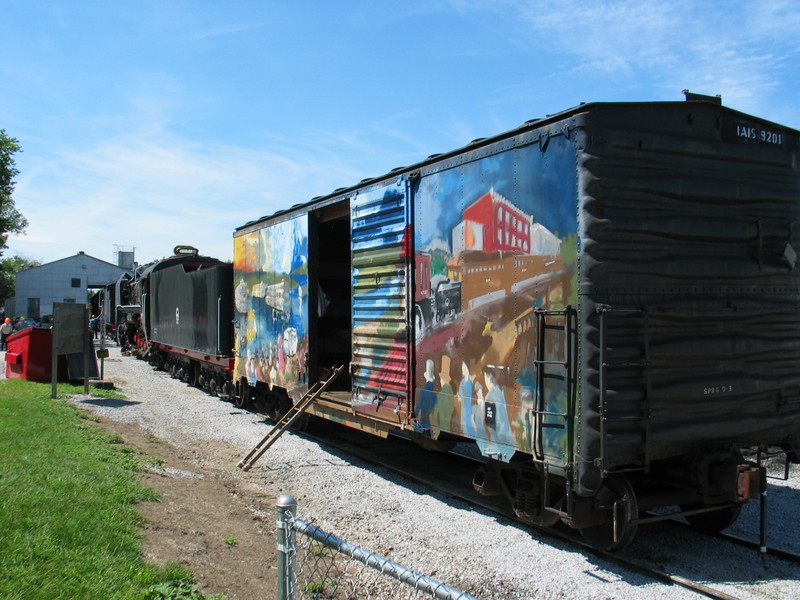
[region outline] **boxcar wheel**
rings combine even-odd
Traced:
[[[251,396],[252,390],[248,383],[243,378],[242,383],[239,387],[239,394],[234,396],[234,402],[236,406],[243,409],[248,408],[251,404]]]
[[[605,551],[618,550],[630,543],[635,535],[639,526],[632,521],[638,517],[638,504],[632,487],[627,478],[621,475],[610,475],[595,496],[595,506],[606,514],[604,521],[600,524],[582,528],[580,531],[585,540],[595,548]]]
[[[732,525],[738,518],[741,512],[743,504],[735,504],[728,507],[713,511],[694,514],[685,517],[686,519],[693,528],[704,533],[718,533]],[[685,510],[690,510],[699,507],[696,505],[687,505],[680,507]]]

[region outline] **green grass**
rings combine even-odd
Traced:
[[[135,471],[146,464],[147,458],[85,419],[84,414],[66,400],[50,400],[50,386],[19,380],[0,381],[0,598],[7,600],[174,599],[203,598],[192,582],[192,576],[179,566],[158,567],[144,563],[141,558],[139,527],[143,523],[134,503],[155,500],[154,492],[137,484]],[[60,394],[82,393],[82,388],[59,385]],[[115,395],[101,390],[93,390],[93,395]]]

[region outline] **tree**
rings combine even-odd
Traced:
[[[41,265],[39,261],[31,260],[18,256],[11,257],[0,259],[0,306],[2,306],[8,298],[15,296],[15,290],[16,274],[23,270]]]
[[[15,185],[14,178],[19,174],[13,155],[21,150],[18,140],[7,135],[5,129],[0,129],[0,257],[7,246],[8,235],[22,233],[29,223],[15,206],[12,196]]]

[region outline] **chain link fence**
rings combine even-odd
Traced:
[[[477,600],[472,596],[452,588],[354,545],[301,520],[296,518],[296,501],[289,496],[280,496],[277,503],[278,600],[411,600],[434,598],[441,600]]]

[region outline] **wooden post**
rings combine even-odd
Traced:
[[[51,336],[51,399],[57,399],[57,384],[58,374],[57,370],[58,360],[58,350],[55,335]],[[53,334],[55,334],[55,323],[56,318],[54,314],[53,323]]]
[[[89,393],[89,361],[94,349],[93,340],[90,339],[89,318],[89,308],[84,308],[84,316],[83,321],[84,325],[83,330],[84,333],[83,338],[84,341],[83,346],[83,366],[84,388],[84,392],[87,396]]]

